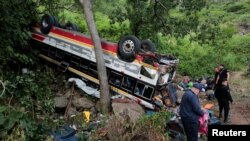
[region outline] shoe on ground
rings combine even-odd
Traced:
[[[223,122],[225,123],[224,124],[226,125],[232,123],[228,120]]]

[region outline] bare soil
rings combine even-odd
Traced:
[[[250,78],[242,72],[232,72],[230,77],[229,85],[230,87],[232,97],[234,101],[230,106],[231,106],[230,109],[229,117],[230,123],[228,124],[237,125],[250,125]],[[214,102],[215,106],[213,109],[216,116],[217,115],[218,117],[218,105],[216,101]]]

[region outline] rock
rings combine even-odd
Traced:
[[[113,112],[116,114],[122,114],[126,112],[132,122],[134,122],[141,116],[145,114],[145,111],[144,110],[139,104],[135,103],[112,103]]]
[[[58,108],[65,108],[67,106],[68,102],[67,98],[62,96],[60,97],[56,97],[54,98],[55,102],[55,107]]]
[[[240,92],[245,92],[246,90],[242,88],[241,90],[240,88]]]
[[[95,108],[97,111],[98,112],[102,111],[101,110],[101,105],[100,100],[96,102]]]
[[[93,107],[94,107],[94,103],[86,98],[84,97],[80,98],[76,98],[74,97],[72,102],[75,107],[80,109],[81,108],[85,109],[89,109]]]
[[[68,110],[68,114],[67,112],[68,117],[71,117],[73,115],[77,115],[78,113],[75,107],[70,107]]]
[[[214,94],[214,90],[207,90],[206,93],[207,95]]]
[[[92,119],[96,118],[97,114],[97,112],[95,108],[96,107],[92,107],[90,110],[91,115],[90,113],[90,119]]]
[[[71,90],[67,90],[64,95],[64,97],[69,98],[70,98],[71,92]]]
[[[129,119],[128,115],[113,115],[108,121],[105,127],[107,130],[107,136],[109,140],[114,141],[118,141],[123,139],[121,138],[125,138],[124,137],[125,132],[126,134],[127,128],[126,126],[129,121]]]

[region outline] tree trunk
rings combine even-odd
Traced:
[[[98,74],[100,85],[100,100],[102,107],[101,105],[101,110],[103,113],[107,113],[109,112],[110,104],[110,96],[108,82],[106,70],[105,63],[103,56],[102,48],[101,45],[101,41],[98,33],[96,27],[93,16],[91,0],[79,0],[84,10],[85,15],[88,27],[91,34],[92,41],[94,42],[94,47],[97,65]]]

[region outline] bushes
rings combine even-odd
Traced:
[[[11,0],[9,1],[1,1],[0,6],[1,7],[0,12],[1,16],[0,21],[1,21],[0,32],[1,43],[0,50],[0,80],[3,81],[5,88],[5,92],[0,97],[0,140],[44,140],[46,136],[44,129],[40,126],[46,126],[46,117],[53,112],[54,106],[51,91],[51,84],[53,77],[53,72],[46,67],[37,65],[40,64],[30,49],[29,44],[30,35],[29,31],[30,23],[37,20],[36,5],[33,0],[25,0],[27,1],[19,0]],[[1,85],[0,89],[1,93],[3,88]]]
[[[51,91],[52,88],[50,84],[52,83],[53,73],[49,68],[39,67],[37,69],[23,70],[23,72],[16,71],[9,68],[7,68],[1,71],[2,75],[0,79],[3,80],[6,90],[4,94],[0,98],[0,128],[4,130],[0,130],[0,140],[7,140],[11,137],[15,140],[19,140],[18,137],[24,140],[33,140],[44,139],[46,136],[46,132],[44,127],[47,126],[45,121],[47,116],[49,116],[54,110],[54,104]],[[38,126],[43,126],[43,127]]]
[[[165,37],[163,36],[159,36],[159,40],[158,49],[159,52],[172,54],[176,56],[180,59],[180,63],[178,68],[178,72],[184,75],[189,75],[193,77],[197,77],[209,75],[213,74],[213,68],[219,64],[224,63],[231,71],[243,69],[248,63],[250,59],[249,55],[250,51],[249,47],[250,45],[250,35],[241,36],[239,35],[235,35],[231,37],[226,40],[222,44],[218,43],[223,39],[218,38],[219,41],[216,41],[219,46],[214,46],[207,44],[201,44],[191,39],[191,35],[187,35],[181,39],[181,37],[177,38],[172,36]],[[227,35],[223,35],[224,38]]]
[[[248,18],[249,9],[241,5],[248,5],[247,3],[242,1],[235,4],[231,3],[227,5],[223,5],[219,4],[215,5],[210,5],[198,12],[199,22],[196,30],[191,31],[183,37],[177,36],[173,34],[165,36],[158,34],[157,41],[158,39],[158,51],[160,52],[173,54],[180,59],[180,63],[178,67],[178,72],[184,75],[189,75],[195,77],[199,77],[213,74],[213,68],[219,64],[225,64],[228,69],[232,71],[245,69],[245,67],[249,62],[249,57],[250,53],[249,46],[250,42],[250,37],[249,33],[243,36],[238,34],[237,28],[238,22],[244,23],[248,23]],[[237,12],[240,10],[244,12],[239,15]],[[232,11],[230,13],[226,13],[228,12],[224,9]],[[220,7],[227,7],[223,8]]]
[[[224,58],[227,63],[228,61],[228,64],[232,70],[237,70],[245,68],[245,67],[250,61],[250,47],[249,49],[250,43],[250,34],[242,36],[239,35],[236,35],[231,38],[232,39],[228,41],[226,45],[227,45],[227,49],[225,50],[225,54],[227,54],[225,58]],[[230,52],[231,53],[226,53],[226,52]]]

